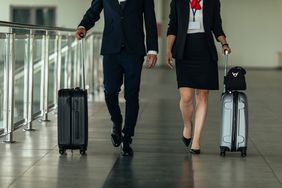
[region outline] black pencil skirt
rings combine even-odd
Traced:
[[[181,60],[176,59],[176,72],[177,76],[178,88],[186,87],[191,88],[198,89],[215,90],[219,90],[218,77],[218,66],[216,61],[214,61],[209,50],[209,49],[206,37],[204,33],[197,33],[193,34],[187,34],[184,54],[184,58]]]

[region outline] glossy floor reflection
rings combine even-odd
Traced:
[[[181,141],[182,124],[181,117],[178,107],[178,95],[175,80],[175,72],[164,69],[143,70],[140,114],[133,145],[135,153],[133,158],[121,158],[119,148],[113,148],[110,141],[110,132],[111,124],[104,102],[89,103],[89,145],[87,156],[81,157],[78,151],[68,151],[67,155],[59,156],[57,146],[57,138],[56,115],[50,114],[51,122],[43,124],[36,121],[34,125],[37,131],[29,133],[18,130],[15,135],[16,144],[9,145],[5,144],[0,144],[0,187],[23,188],[123,188],[208,188],[212,187],[221,188],[235,188],[240,187],[245,188],[277,188],[282,187],[282,121],[281,117],[282,111],[282,103],[281,99],[282,93],[282,71],[274,71],[250,70],[247,75],[250,116],[250,131],[248,157],[242,160],[239,153],[229,154],[224,158],[219,157],[220,101],[221,91],[211,93],[209,103],[209,112],[206,127],[203,134],[202,145],[202,154],[198,156],[191,156],[185,148]]]

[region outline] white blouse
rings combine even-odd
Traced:
[[[205,32],[203,24],[203,8],[204,4],[203,1],[205,0],[201,0],[200,4],[202,8],[201,10],[197,10],[195,17],[195,22],[200,22],[200,29],[190,29],[190,25],[191,27],[190,23],[193,22],[193,11],[191,7],[191,2],[190,5],[190,13],[189,24],[187,33],[191,34],[194,33],[203,33]]]

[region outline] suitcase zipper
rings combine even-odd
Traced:
[[[237,120],[238,116],[238,92],[235,91],[233,94],[233,114],[232,131],[232,144],[231,151],[233,152],[237,151],[237,126],[238,118]]]
[[[70,126],[69,124],[70,128],[70,144],[71,146],[73,141],[72,140],[72,95],[71,93],[69,101],[70,109],[70,113],[71,111],[70,116]]]
[[[72,127],[73,131],[72,135],[73,143],[71,144],[76,144],[73,142],[77,142],[77,141],[79,138],[79,105],[77,99],[73,99],[72,102],[72,114],[73,116],[72,121],[73,119],[72,123]]]
[[[75,112],[75,126],[74,126],[76,130],[75,131],[75,138],[78,140],[80,136],[79,127],[79,113],[77,109]]]

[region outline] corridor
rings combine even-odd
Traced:
[[[167,69],[159,68],[152,70],[144,69],[142,77],[141,96],[141,104],[139,119],[133,143],[134,157],[121,157],[119,148],[113,148],[110,139],[111,122],[104,102],[89,103],[89,145],[87,156],[80,156],[78,151],[67,151],[67,155],[60,156],[57,147],[57,134],[56,117],[55,113],[50,113],[51,122],[43,124],[37,121],[34,122],[36,132],[23,132],[22,129],[15,132],[15,139],[17,143],[9,145],[5,144],[0,144],[0,187],[23,188],[78,188],[210,188],[253,188],[277,188],[282,187],[282,131],[281,127],[282,121],[281,117],[282,111],[282,80],[281,71],[275,70],[249,70],[247,74],[249,107],[249,133],[248,154],[247,158],[241,158],[240,153],[227,153],[225,158],[219,157],[220,107],[220,101],[221,91],[211,92],[209,103],[209,110],[206,127],[202,139],[202,155],[193,157],[185,148],[181,140],[182,128],[182,121],[178,106],[179,96],[177,92],[175,73]]]

